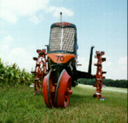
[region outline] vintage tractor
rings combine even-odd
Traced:
[[[34,83],[35,90],[35,94],[39,93],[43,93],[44,100],[47,107],[67,107],[70,99],[70,97],[73,92],[71,89],[72,86],[76,86],[78,84],[77,80],[80,78],[96,78],[96,85],[93,86],[96,87],[96,92],[93,96],[98,98],[96,99],[104,99],[104,98],[101,94],[101,89],[103,85],[102,83],[103,81],[103,74],[107,72],[102,72],[102,64],[106,59],[101,57],[105,54],[102,52],[97,51],[95,56],[98,60],[95,66],[97,66],[97,70],[96,75],[92,75],[91,72],[92,57],[93,53],[93,48],[95,47],[91,47],[90,57],[89,62],[88,72],[84,72],[80,71],[77,70],[77,66],[79,65],[77,59],[77,51],[78,47],[77,42],[77,30],[75,25],[71,23],[67,22],[65,22],[59,21],[61,22],[53,23],[51,26],[50,36],[49,45],[45,45],[47,46],[47,50],[43,49],[41,50],[37,50],[38,56],[33,58],[36,62],[35,71],[31,72],[35,74],[35,85]]]

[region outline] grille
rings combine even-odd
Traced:
[[[62,50],[65,51],[73,52],[74,50],[74,43],[75,37],[74,39],[75,33],[75,29],[70,27],[63,28],[59,27],[53,27],[51,31],[50,44],[50,51]]]

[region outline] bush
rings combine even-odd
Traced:
[[[24,84],[31,85],[29,84],[33,83],[34,79],[34,76],[31,74],[25,71],[25,69],[21,70],[20,69],[17,65],[16,63],[15,63],[11,65],[4,65],[4,62],[3,64],[0,57],[0,84],[7,84],[11,86],[17,85],[20,84]]]

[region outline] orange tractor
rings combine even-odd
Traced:
[[[49,45],[45,45],[47,46],[47,50],[43,49],[41,50],[37,50],[38,55],[39,56],[32,59],[36,61],[35,71],[31,72],[34,73],[35,77],[35,82],[34,86],[35,90],[35,94],[39,93],[43,94],[44,100],[47,107],[67,107],[69,103],[70,97],[73,92],[71,89],[72,86],[76,86],[78,84],[77,80],[80,78],[96,78],[96,85],[93,86],[96,87],[96,93],[92,95],[98,99],[104,99],[104,98],[101,94],[101,89],[103,85],[102,83],[103,81],[103,74],[107,72],[102,71],[102,64],[106,59],[101,57],[105,54],[102,52],[96,51],[96,56],[94,57],[98,59],[97,64],[93,64],[98,67],[97,68],[96,75],[92,75],[91,72],[92,57],[93,53],[93,48],[95,47],[91,47],[90,58],[89,63],[88,72],[84,72],[80,71],[77,70],[77,66],[79,65],[77,59],[77,51],[78,47],[77,42],[77,30],[75,25],[71,23],[67,22],[61,22],[61,21],[51,25],[51,27]]]

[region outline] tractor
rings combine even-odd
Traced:
[[[53,23],[51,26],[50,30],[50,34],[49,45],[46,45],[46,49],[37,49],[38,57],[33,57],[33,58],[36,62],[35,70],[31,72],[34,74],[35,78],[34,88],[35,90],[35,94],[43,94],[44,100],[47,107],[67,107],[69,103],[70,97],[73,92],[71,89],[72,85],[74,87],[79,84],[78,83],[78,79],[81,78],[95,78],[96,80],[96,85],[92,85],[97,88],[96,89],[96,93],[92,95],[94,96],[92,97],[97,97],[97,99],[104,99],[104,98],[101,94],[101,90],[104,85],[103,84],[102,85],[104,76],[102,75],[106,73],[107,72],[102,71],[102,62],[106,61],[106,58],[102,58],[105,52],[101,51],[96,51],[95,59],[96,57],[97,59],[97,63],[93,65],[97,66],[96,75],[92,75],[91,72],[92,61],[93,51],[94,46],[91,47],[90,54],[88,70],[88,72],[78,71],[77,68],[80,64],[78,64],[77,57],[78,59],[77,51],[78,47],[77,40],[77,30],[76,26],[72,23],[66,22],[62,22],[62,13],[60,13],[60,18],[61,16],[60,22]]]

